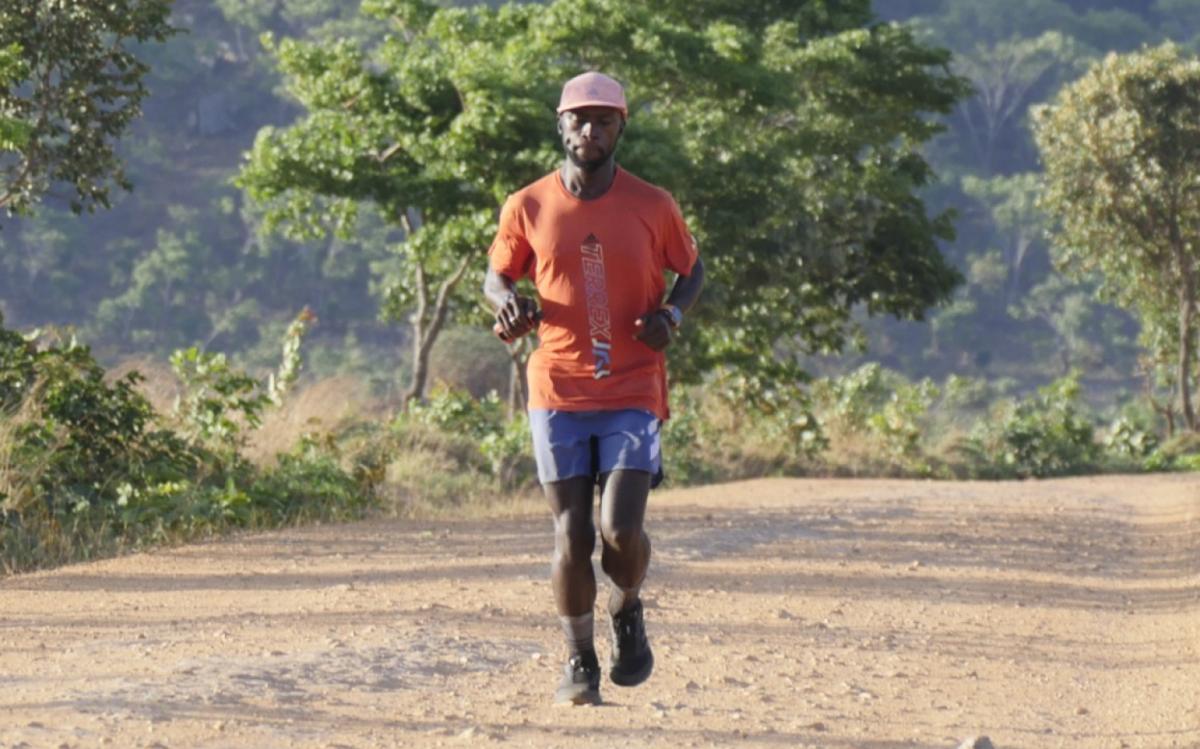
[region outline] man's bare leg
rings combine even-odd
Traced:
[[[601,534],[603,541],[601,564],[604,571],[615,585],[614,592],[609,601],[609,613],[614,615],[634,604],[649,565],[651,548],[650,540],[643,527],[650,486],[651,476],[648,472],[637,470],[615,470],[601,478]]]
[[[646,680],[652,671],[654,659],[644,630],[643,609],[639,595],[650,561],[651,543],[643,527],[651,480],[650,472],[636,470],[615,470],[601,479],[601,535],[603,540],[602,567],[615,586],[607,606],[612,617],[613,651],[609,677],[620,686],[634,686]]]
[[[552,581],[557,611],[562,616],[578,616],[592,612],[596,595],[596,584],[591,559],[595,546],[595,527],[593,521],[594,484],[591,477],[581,476],[545,484],[544,488],[554,519],[554,536],[555,548],[552,563]]]
[[[595,545],[595,527],[592,519],[594,484],[590,475],[545,484],[544,489],[553,515],[555,548],[552,563],[552,584],[557,609],[569,649],[569,658],[562,681],[556,693],[556,703],[594,704],[599,702],[599,664],[594,650],[593,627],[593,611],[596,594],[596,583],[591,560]]]

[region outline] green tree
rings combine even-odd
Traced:
[[[29,125],[25,122],[6,113],[0,116],[0,153],[17,152],[27,146],[31,133]],[[21,57],[20,45],[12,44],[0,50],[0,86],[7,87],[20,80],[23,76],[26,66]]]
[[[116,337],[132,341],[143,350],[164,350],[184,347],[199,340],[205,348],[220,334],[237,327],[240,322],[257,317],[260,309],[256,299],[243,297],[256,278],[247,278],[248,263],[227,262],[216,253],[215,244],[202,240],[197,213],[180,205],[168,208],[172,223],[159,229],[149,251],[137,247],[137,257],[119,295],[103,300],[92,322],[96,329],[109,331]],[[219,291],[233,287],[233,298],[220,295]]]
[[[144,81],[153,94],[143,102],[145,112],[118,146],[128,179],[138,186],[133,192],[113,192],[113,208],[81,222],[52,196],[33,215],[12,218],[0,233],[0,293],[11,322],[25,328],[49,323],[76,325],[105,362],[135,353],[162,356],[189,345],[228,352],[243,366],[257,371],[271,365],[276,340],[298,308],[306,304],[320,308],[322,323],[306,356],[345,346],[345,340],[356,335],[368,352],[386,343],[393,347],[399,335],[374,321],[377,305],[369,292],[370,262],[378,256],[371,237],[359,229],[353,242],[292,243],[260,231],[260,220],[228,182],[259,126],[294,118],[294,106],[273,93],[279,79],[257,47],[260,28],[295,29],[295,33],[325,33],[328,22],[356,3],[333,0],[282,0],[263,28],[231,25],[213,0],[174,0],[170,24],[187,30],[159,44],[139,46],[139,57],[149,68]],[[245,58],[239,54],[239,34],[246,42]]]
[[[977,94],[963,102],[960,108],[961,118],[977,164],[988,175],[1011,170],[1011,164],[998,164],[998,147],[1013,130],[1024,125],[1024,117],[1029,107],[1047,84],[1053,84],[1071,72],[1078,57],[1073,40],[1056,31],[1047,31],[1034,38],[1013,37],[990,45],[979,42],[975,48],[955,55],[954,69],[970,80]]]
[[[1095,301],[1094,287],[1085,283],[1073,282],[1059,273],[1051,273],[1044,281],[1033,288],[1019,302],[1010,306],[1010,315],[1019,320],[1039,321],[1047,325],[1053,336],[1038,354],[1042,361],[1053,358],[1058,360],[1061,375],[1065,376],[1078,369],[1093,371],[1103,363],[1104,343],[1112,344],[1096,334],[1099,326],[1092,324],[1105,318],[1104,308]]]
[[[122,160],[116,153],[116,140],[129,131],[147,93],[147,65],[131,51],[135,46],[140,56],[150,48],[144,42],[165,40],[175,30],[166,22],[171,0],[124,0],[102,4],[5,3],[0,9],[0,204],[10,216],[27,212],[48,194],[65,199],[75,211],[108,206],[112,186],[129,187]],[[49,210],[41,216],[7,222],[0,251],[0,294],[7,309],[32,302],[74,311],[81,292],[106,272],[106,262],[95,250],[94,236],[84,237],[80,226]],[[89,253],[73,252],[80,240],[91,241]]]
[[[1133,54],[1111,54],[1035,115],[1037,141],[1047,170],[1043,205],[1059,222],[1052,237],[1062,266],[1080,275],[1099,270],[1103,278],[1102,291],[1121,304],[1135,310],[1143,326],[1143,342],[1172,340],[1175,357],[1175,385],[1184,422],[1192,431],[1197,427],[1191,394],[1196,345],[1197,274],[1200,269],[1200,60],[1185,55],[1172,43]],[[1171,336],[1157,329],[1168,324]]]
[[[243,60],[258,58],[259,49],[255,41],[263,32],[284,33],[290,36],[310,36],[331,40],[341,37],[351,37],[365,39],[376,38],[381,34],[378,24],[370,23],[359,11],[359,0],[215,0],[216,6],[230,25],[238,57]]]
[[[1082,73],[1088,62],[1110,49],[1130,49],[1158,37],[1157,21],[1145,3],[1085,0],[890,0],[875,5],[888,18],[909,23],[924,41],[947,46],[953,54],[952,69],[969,80],[975,93],[961,102],[947,121],[948,131],[932,141],[925,152],[936,172],[948,178],[922,193],[933,212],[953,209],[960,214],[956,242],[943,247],[952,262],[968,276],[967,285],[957,293],[953,309],[943,308],[934,313],[935,326],[917,326],[883,320],[871,322],[871,350],[891,352],[888,360],[915,376],[975,362],[1017,376],[1026,386],[1051,375],[1056,357],[1042,354],[1058,345],[1059,333],[1044,314],[1025,315],[1027,298],[1040,284],[1057,282],[1040,217],[1032,210],[1041,172],[1028,116],[1029,106],[1049,99],[1065,84]],[[1129,371],[1134,363],[1126,348],[1095,332],[1114,321],[1111,308],[1085,304],[1091,319],[1078,321],[1094,343],[1103,347],[1104,362],[1116,364],[1110,373]],[[993,253],[1008,265],[1002,285],[993,287]],[[1055,321],[1077,320],[1073,315],[1052,317]],[[1043,310],[1047,299],[1042,297],[1034,305]],[[989,330],[994,334],[980,338],[978,330]],[[1113,361],[1115,356],[1127,356],[1123,363]],[[1016,318],[1008,312],[1022,310]]]
[[[928,115],[949,110],[966,89],[947,69],[948,55],[918,44],[904,27],[872,24],[867,0],[797,5],[789,3],[667,2],[651,8],[631,0],[594,0],[444,10],[418,0],[374,0],[363,7],[391,24],[393,33],[378,44],[281,42],[274,48],[290,92],[307,112],[294,126],[262,131],[239,179],[249,195],[266,206],[271,222],[300,237],[348,230],[360,205],[373,202],[405,235],[397,247],[384,314],[412,321],[414,371],[409,398],[423,394],[427,353],[449,316],[478,308],[462,291],[465,275],[481,271],[497,208],[507,193],[553,168],[559,158],[551,115],[561,82],[582,69],[602,68],[628,83],[633,114],[621,164],[674,191],[689,218],[712,273],[704,307],[677,352],[675,372],[692,376],[722,364],[748,396],[788,388],[800,379],[795,353],[840,350],[853,326],[851,309],[914,318],[945,297],[959,278],[938,253],[936,240],[951,236],[948,216],[929,216],[915,192],[933,177],[919,149],[939,128]]]
[[[147,69],[130,48],[140,42],[164,40],[173,30],[167,21],[171,0],[113,0],[102,3],[5,3],[0,9],[0,46],[6,56],[0,63],[7,71],[0,94],[0,113],[6,124],[0,131],[5,153],[0,165],[0,205],[11,214],[27,210],[55,185],[66,185],[73,193],[69,200],[74,211],[108,206],[111,186],[130,188],[113,145],[139,115],[141,102],[148,92],[143,80]]]
[[[457,22],[473,18],[467,12],[440,12],[420,3],[374,3],[373,11],[395,23],[400,32],[366,52],[353,42],[305,43],[289,39],[272,48],[295,96],[310,114],[287,130],[262,130],[240,180],[252,197],[266,205],[268,225],[281,226],[293,237],[313,239],[330,230],[349,237],[363,204],[374,204],[384,217],[403,232],[403,242],[397,244],[395,262],[383,264],[384,315],[394,320],[408,316],[412,326],[413,374],[404,400],[424,396],[430,352],[453,307],[469,306],[460,284],[491,234],[493,206],[517,185],[515,173],[532,177],[548,162],[548,151],[529,133],[502,127],[496,117],[507,104],[511,123],[536,105],[502,82],[519,78],[512,53],[492,70],[489,34],[505,40],[513,20],[532,15],[534,8],[518,9],[505,18],[483,12],[469,28]],[[377,62],[384,71],[371,71]],[[505,103],[507,90],[515,95]]]
[[[964,177],[962,185],[964,192],[984,205],[992,224],[1005,241],[1004,257],[1008,270],[1005,298],[1007,304],[1012,304],[1020,292],[1022,284],[1022,270],[1032,250],[1044,233],[1044,217],[1036,206],[1040,177],[1034,173],[1023,173],[1010,176],[1002,176],[983,179],[972,176]]]

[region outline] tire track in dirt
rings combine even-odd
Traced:
[[[127,557],[0,581],[0,747],[185,747],[598,746],[929,747],[954,747],[965,735],[988,734],[997,747],[1200,747],[1200,490],[1189,475],[1005,483],[767,480],[655,494],[649,518],[657,555],[647,587],[647,620],[659,665],[649,684],[630,690],[604,685],[605,706],[586,710],[549,707],[562,655],[549,589],[550,519],[536,502],[518,517],[453,522],[373,522],[293,530]]]

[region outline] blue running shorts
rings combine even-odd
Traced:
[[[598,481],[600,476],[617,469],[632,469],[645,471],[653,475],[652,485],[657,486],[662,480],[660,421],[653,413],[639,409],[592,411],[571,411],[531,409],[529,413],[534,451],[540,481],[544,484],[578,476],[591,476]]]

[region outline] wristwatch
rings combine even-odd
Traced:
[[[676,330],[681,326],[683,318],[683,313],[676,305],[670,304],[663,304],[660,308],[660,312],[664,313],[672,330]]]

